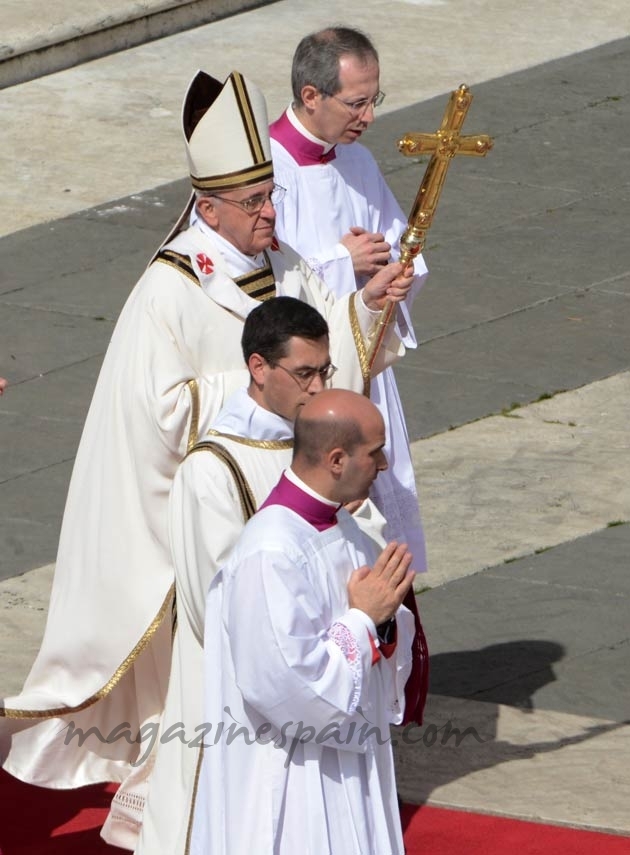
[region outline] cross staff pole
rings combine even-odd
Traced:
[[[398,148],[406,156],[431,154],[410,214],[407,227],[400,240],[400,261],[406,266],[422,251],[439,199],[450,163],[455,156],[464,155],[481,157],[486,155],[493,145],[493,139],[486,135],[461,136],[460,131],[472,100],[472,95],[466,85],[462,84],[458,89],[452,92],[443,116],[441,126],[435,134],[423,133],[408,133],[398,141]],[[368,365],[372,368],[384,339],[388,325],[393,319],[396,304],[388,300],[380,315],[376,333],[368,351]]]

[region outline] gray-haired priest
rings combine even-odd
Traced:
[[[184,134],[194,193],[180,223],[187,219],[194,202],[199,219],[164,245],[130,295],[120,315],[100,373],[77,454],[65,510],[45,637],[20,697],[6,698],[0,710],[0,750],[5,769],[20,779],[42,786],[70,788],[101,781],[124,782],[114,802],[121,820],[109,822],[107,840],[133,850],[144,803],[147,764],[131,766],[143,753],[141,727],[157,722],[163,709],[171,658],[174,573],[168,545],[167,508],[171,481],[188,447],[205,432],[229,393],[247,381],[239,345],[244,318],[262,300],[283,294],[309,302],[327,318],[331,332],[331,359],[339,368],[335,384],[362,391],[367,381],[365,355],[367,338],[385,298],[403,299],[411,283],[397,264],[383,270],[358,294],[336,301],[295,252],[274,240],[274,202],[282,191],[274,185],[264,98],[259,90],[235,71],[223,84],[200,71],[191,83],[183,108]],[[379,368],[396,358],[404,348],[392,337]],[[69,738],[80,731],[85,738]]]

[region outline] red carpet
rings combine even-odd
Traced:
[[[25,784],[0,770],[0,855],[120,855],[129,851],[108,846],[99,836],[99,830],[107,814],[111,799],[117,788],[115,784],[90,786],[74,790],[49,790]]]
[[[404,805],[402,813],[403,824],[407,855],[630,855],[630,837],[625,837],[544,824],[439,808]]]
[[[437,808],[406,805],[403,809],[403,821],[408,855],[544,855],[630,855],[630,838]],[[105,818],[115,785],[97,785],[73,791],[48,790],[23,784],[0,770],[0,804],[3,810],[0,825],[0,855],[119,855],[128,851],[107,846],[99,837],[99,829]]]

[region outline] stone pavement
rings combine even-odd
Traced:
[[[492,133],[496,146],[487,159],[454,163],[426,250],[431,276],[414,309],[421,346],[397,368],[416,464],[431,565],[420,601],[433,655],[432,691],[425,730],[401,736],[398,756],[401,793],[409,800],[629,833],[629,719],[630,476],[628,429],[630,378],[630,243],[627,239],[630,135],[630,46],[627,5],[616,0],[574,7],[569,21],[563,2],[474,2],[461,9],[450,1],[344,4],[344,19],[367,28],[380,48],[387,107],[366,137],[405,209],[410,207],[423,167],[398,155],[394,142],[403,132],[438,127],[447,91],[466,81],[476,96],[464,129]],[[188,80],[199,66],[221,76],[238,67],[264,87],[274,117],[288,100],[288,63],[299,34],[340,19],[335,4],[282,1],[1,91],[2,121],[0,235],[0,372],[13,383],[0,403],[0,648],[0,696],[18,689],[38,645],[68,477],[98,368],[119,309],[135,280],[186,199],[185,162],[179,134],[179,105]],[[476,730],[458,746],[442,737],[448,724]]]
[[[65,2],[43,3],[39,0],[3,0],[0,21],[2,25],[2,43],[0,47],[0,89],[37,78],[78,64],[223,18],[273,0],[93,0],[88,5]]]

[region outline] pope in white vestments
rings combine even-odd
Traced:
[[[379,263],[398,256],[400,238],[407,221],[371,153],[356,141],[374,118],[373,108],[378,98],[378,62],[371,53],[374,49],[361,33],[359,41],[336,44],[334,33],[340,31],[343,39],[357,33],[344,28],[329,28],[327,38],[306,37],[295,53],[292,78],[295,102],[270,128],[275,180],[288,191],[278,206],[277,234],[303,256],[337,297],[363,285],[367,276],[353,267],[352,241],[367,240],[368,236],[382,235],[379,245],[387,247],[379,256]],[[426,551],[405,417],[392,368],[372,380],[370,396],[384,417],[387,429],[389,468],[374,484],[372,497],[387,521],[386,537],[407,541],[414,555],[414,568],[418,573],[426,570]],[[427,268],[421,255],[414,260],[415,278],[409,296],[397,309],[398,330],[406,348],[417,347],[410,312],[411,305],[427,276]],[[328,62],[339,65],[339,91],[322,92],[312,83]],[[325,53],[330,47],[337,47],[337,53]],[[344,51],[361,51],[357,57]],[[353,230],[365,233],[353,235]]]
[[[277,294],[297,297],[316,307],[328,319],[339,384],[362,390],[365,379],[364,348],[375,316],[362,299],[336,301],[293,250],[273,240],[272,174],[263,95],[235,71],[223,85],[207,75],[195,78],[188,94],[204,89],[207,101],[186,136],[192,181],[209,191],[206,208],[223,206],[225,218],[243,217],[262,232],[250,234],[259,250],[247,252],[206,222],[186,230],[165,245],[129,296],[115,328],[96,387],[76,459],[65,511],[44,643],[19,698],[6,698],[0,711],[0,754],[8,771],[25,781],[63,789],[106,780],[123,781],[144,748],[133,740],[142,726],[157,722],[163,709],[170,667],[173,597],[173,571],[168,542],[167,502],[173,476],[188,447],[206,431],[228,394],[246,381],[239,342],[244,318],[259,301]],[[142,808],[143,796],[132,796],[128,806],[134,811]],[[395,359],[403,349],[396,343],[383,359]],[[245,205],[257,202],[260,212],[250,216]],[[83,741],[76,734],[93,728],[93,736]]]
[[[249,521],[230,557],[210,587],[206,607],[204,752],[196,798],[190,855],[403,855],[404,849],[396,794],[389,725],[402,721],[405,682],[410,671],[414,618],[403,605],[393,608],[397,637],[388,643],[380,640],[374,618],[349,602],[350,581],[355,569],[375,566],[376,555],[351,516],[327,495],[318,492],[295,472],[295,459],[259,512]],[[363,405],[374,407],[362,397],[353,403],[367,443],[373,442],[370,424],[363,418]],[[323,392],[304,407],[297,426],[316,401],[326,407],[334,392]],[[373,468],[382,452],[383,429],[371,451]],[[348,469],[334,471],[340,485],[355,465],[347,458]],[[346,415],[332,402],[334,417]]]

